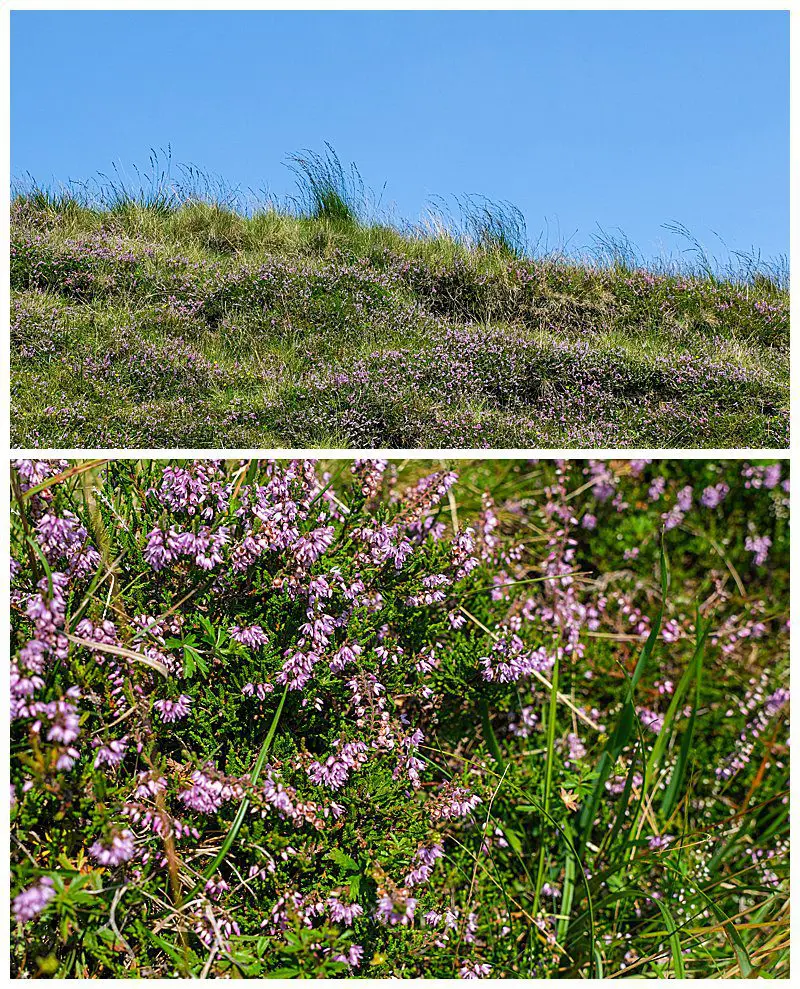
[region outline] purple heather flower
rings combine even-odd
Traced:
[[[444,820],[468,816],[482,801],[478,795],[470,792],[467,788],[450,783],[444,785],[438,795],[432,799],[430,814],[434,820],[440,819]]]
[[[216,778],[201,770],[195,770],[191,775],[192,785],[182,791],[177,798],[189,808],[204,814],[211,814],[216,812],[224,802],[236,798],[240,798],[244,792],[240,784],[226,782],[222,779]]]
[[[89,543],[87,530],[72,512],[67,511],[61,518],[46,512],[39,520],[36,527],[36,539],[51,565],[64,558],[68,561],[67,574],[71,576],[85,576],[96,570],[101,561],[100,553]]]
[[[344,644],[334,655],[329,664],[330,669],[334,672],[341,672],[347,664],[356,662],[358,657],[362,652],[362,647],[357,643],[351,643],[349,644]]]
[[[230,636],[236,641],[251,648],[256,648],[269,642],[269,638],[260,625],[255,624],[250,626],[240,627],[236,625],[230,627],[229,632]]]
[[[163,722],[168,723],[182,719],[188,715],[191,707],[191,698],[185,695],[181,694],[176,701],[168,699],[162,699],[154,701],[154,706],[158,711]]]
[[[684,513],[688,512],[692,508],[693,493],[693,489],[691,485],[687,485],[678,492],[677,499],[677,508]]]
[[[420,847],[414,856],[416,863],[406,876],[404,882],[408,888],[428,881],[432,872],[435,861],[444,855],[443,846],[439,842],[432,845]]]
[[[461,966],[459,970],[459,978],[464,979],[480,979],[489,977],[492,971],[492,965],[475,961],[465,961]]]
[[[349,950],[347,956],[348,964],[352,967],[359,967],[362,959],[364,950],[361,945],[352,945]]]
[[[666,531],[670,530],[680,525],[684,518],[684,513],[676,506],[666,513],[663,513],[661,517]]]
[[[49,877],[42,877],[38,882],[20,893],[13,899],[12,909],[17,920],[23,923],[31,919],[43,911],[49,902],[55,895],[55,891],[53,887],[53,880]]]
[[[251,697],[254,693],[261,701],[270,693],[274,692],[274,686],[268,682],[262,683],[247,683],[242,688],[242,695]]]
[[[325,553],[334,540],[335,530],[333,525],[312,530],[307,535],[302,537],[294,544],[293,551],[298,561],[305,566],[310,566]]]
[[[312,781],[318,784],[323,784],[335,790],[340,789],[348,779],[351,771],[360,767],[366,760],[366,744],[360,741],[344,743],[336,743],[337,751],[329,756],[323,764],[316,760],[308,767],[308,774]]]
[[[374,916],[383,924],[389,926],[411,926],[413,922],[417,900],[399,892],[393,897],[386,893],[379,897]]]
[[[349,904],[345,904],[340,901],[337,896],[333,895],[328,898],[326,902],[331,920],[337,923],[343,923],[348,926],[352,926],[354,919],[363,914],[363,908],[357,903]]]
[[[745,549],[753,553],[753,563],[757,566],[762,566],[767,560],[772,542],[768,536],[748,536],[745,541]]]
[[[728,485],[723,482],[715,485],[706,487],[703,491],[701,497],[701,502],[705,507],[712,508],[716,508],[728,494],[730,489]]]
[[[364,948],[360,945],[352,945],[348,950],[347,954],[338,954],[334,956],[334,960],[348,965],[352,968],[359,967],[362,959]]]
[[[94,765],[96,769],[103,764],[107,764],[112,767],[119,765],[124,758],[127,748],[127,736],[120,739],[113,739],[99,747],[95,758]]]
[[[97,840],[89,849],[90,854],[102,865],[109,867],[114,867],[131,859],[135,852],[133,832],[125,830],[113,836],[110,845]]]

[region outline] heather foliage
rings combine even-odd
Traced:
[[[11,751],[12,966],[16,976],[107,977],[390,977],[785,976],[788,972],[788,475],[784,463],[678,461],[397,463],[381,461],[16,461],[12,468]]]
[[[157,183],[149,199],[113,187],[101,201],[31,192],[13,200],[11,242],[13,442],[24,447],[220,447],[315,447],[780,447],[788,438],[788,292],[781,277],[746,259],[739,273],[648,266],[629,251],[607,248],[583,260],[529,251],[523,220],[510,205],[468,197],[456,201],[461,219],[410,229],[370,220],[362,184],[329,153],[325,158],[308,153],[294,158],[302,196],[295,208],[262,205],[246,213],[232,203],[192,198]]]

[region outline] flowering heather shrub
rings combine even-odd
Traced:
[[[676,461],[487,461],[436,466],[378,461],[120,461],[116,462],[17,461],[12,464],[11,687],[12,968],[16,976],[107,977],[522,977],[784,975],[788,972],[788,479],[786,463]]]
[[[48,208],[34,199],[17,198],[12,206],[11,280],[12,302],[13,442],[22,446],[219,447],[222,441],[237,447],[689,447],[784,447],[788,441],[788,292],[764,278],[738,282],[562,260],[528,259],[447,239],[404,235],[395,230],[270,213],[249,217],[191,204],[162,213],[139,207],[107,212],[79,207]]]

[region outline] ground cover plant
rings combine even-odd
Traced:
[[[19,977],[787,977],[789,960],[788,701],[788,475],[786,463],[690,460],[405,462],[376,461],[19,461],[12,464],[11,757],[12,971]]]
[[[331,151],[292,158],[301,192],[295,203],[246,205],[189,169],[179,182],[155,167],[148,180],[126,185],[121,179],[54,193],[30,185],[15,196],[11,210],[12,443],[23,448],[454,448],[685,447],[783,448],[788,442],[788,289],[784,271],[743,256],[736,270],[722,271],[694,244],[691,264],[645,262],[623,238],[600,235],[591,258],[537,250],[529,244],[523,219],[511,206],[466,196],[438,210],[432,222],[415,227],[380,219],[355,170],[346,171]]]

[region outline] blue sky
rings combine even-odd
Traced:
[[[513,202],[522,210],[534,235],[547,226],[551,245],[567,238],[575,249],[587,244],[598,227],[623,230],[649,256],[676,242],[660,225],[680,220],[715,252],[724,253],[712,230],[734,249],[759,248],[766,257],[789,251],[788,13],[782,12],[92,12],[12,11],[12,176],[30,172],[41,182],[83,179],[117,164],[146,163],[149,148],[171,145],[174,160],[196,164],[241,187],[267,188],[279,197],[293,191],[293,177],[283,163],[288,152],[332,144],[343,160],[356,162],[364,178],[402,218],[417,219],[433,195],[478,194]]]

